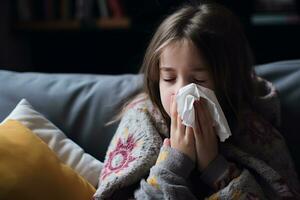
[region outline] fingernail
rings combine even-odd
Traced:
[[[167,142],[167,139],[164,139],[163,145],[166,146]]]
[[[167,138],[165,138],[163,144],[165,146],[170,146],[170,140]]]

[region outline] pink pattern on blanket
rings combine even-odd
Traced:
[[[115,148],[112,152],[109,153],[109,157],[107,163],[105,164],[103,172],[100,178],[102,180],[103,180],[108,176],[113,173],[116,174],[122,170],[128,167],[130,163],[134,161],[136,158],[132,156],[132,152],[133,150],[136,146],[136,142],[133,137],[133,135],[129,135],[127,139],[124,143],[122,141],[120,137]]]

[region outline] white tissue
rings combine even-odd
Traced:
[[[176,96],[177,106],[177,110],[185,126],[189,126],[195,128],[195,118],[194,101],[199,100],[200,97],[206,99],[207,101],[208,110],[212,117],[214,121],[214,125],[216,133],[222,143],[231,135],[231,132],[226,119],[223,112],[213,91],[209,89],[202,86],[192,83],[185,86],[179,90]]]

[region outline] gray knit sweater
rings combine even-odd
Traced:
[[[195,169],[195,163],[186,156],[173,148],[161,145],[163,138],[168,137],[169,132],[159,112],[153,105],[146,95],[142,95],[131,104],[122,119],[118,129],[108,149],[104,164],[99,181],[99,188],[94,196],[95,200],[106,199],[126,199],[130,198],[141,199],[172,199],[176,200],[189,199],[300,199],[298,178],[291,158],[283,138],[279,132],[272,126],[279,122],[278,117],[278,101],[275,90],[269,82],[261,81],[268,94],[257,101],[257,109],[266,109],[260,114],[250,111],[245,112],[245,121],[240,132],[234,133],[230,139],[219,145],[219,154],[201,174]]]

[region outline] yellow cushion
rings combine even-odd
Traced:
[[[17,121],[13,120],[9,120],[0,126],[0,199],[3,200],[65,200],[90,200],[95,192],[95,188],[87,181],[68,166],[62,163],[55,154],[40,138],[35,135],[27,128]]]

